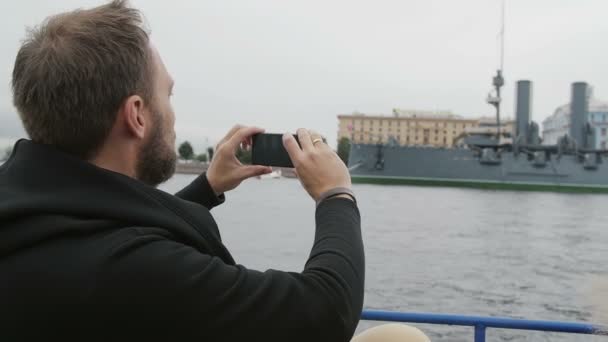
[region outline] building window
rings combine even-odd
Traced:
[[[602,136],[606,136],[607,129],[604,127],[605,128],[601,128],[601,134]]]
[[[606,141],[602,141],[601,144],[601,149],[606,149]]]

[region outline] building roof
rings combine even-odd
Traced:
[[[392,111],[393,115],[397,117],[425,118],[451,119],[462,119],[462,116],[456,115],[450,111],[446,110],[439,111],[423,110],[418,110],[406,109],[394,108]]]
[[[596,99],[597,98],[590,98],[588,105],[588,112],[608,112],[608,102]],[[560,116],[570,116],[570,103],[567,103],[556,108],[556,109],[552,115],[543,120],[543,123],[550,121]]]
[[[599,100],[592,98],[589,102],[589,112],[608,112],[608,102]]]
[[[393,115],[373,114],[366,114],[358,112],[354,112],[351,114],[339,114],[337,119],[366,118],[364,119],[397,120],[417,120],[415,119],[424,120],[446,120],[464,122],[477,122],[480,118],[466,118],[448,111],[434,111],[412,110],[407,110],[393,109]]]

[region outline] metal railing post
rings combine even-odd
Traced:
[[[485,342],[486,340],[486,327],[483,325],[476,325],[474,329],[474,342]]]

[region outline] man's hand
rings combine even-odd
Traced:
[[[247,127],[240,125],[235,125],[228,133],[218,144],[214,155],[206,174],[208,182],[216,194],[219,195],[235,188],[245,179],[272,172],[271,168],[267,166],[251,165],[243,165],[236,157],[236,152],[239,147],[248,148],[251,146],[251,140],[253,135],[264,132],[263,129],[255,127]]]
[[[293,163],[300,181],[311,197],[316,201],[318,200],[320,195],[324,192],[337,187],[342,187],[351,188],[351,181],[349,172],[345,164],[331,148],[327,144],[323,142],[321,136],[305,129],[299,129],[297,133],[301,148],[291,134],[285,134],[283,137],[283,143]]]

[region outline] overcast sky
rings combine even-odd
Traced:
[[[272,132],[294,131],[297,127],[310,127],[322,132],[335,145],[338,114],[356,112],[390,114],[392,108],[451,110],[468,118],[493,114],[492,108],[483,102],[498,62],[499,0],[378,0],[374,1],[342,0],[265,0],[163,1],[139,0],[132,3],[142,9],[152,30],[152,39],[177,83],[173,102],[177,117],[176,127],[178,142],[188,139],[200,150],[207,142],[214,143],[235,123],[259,125]],[[531,79],[534,87],[533,119],[539,123],[559,105],[568,102],[571,81],[588,81],[594,88],[596,97],[608,100],[608,0],[507,0],[507,18],[504,110],[509,117],[513,115],[515,80]],[[66,0],[42,1],[2,1],[0,9],[0,145],[25,134],[11,103],[10,76],[15,56],[26,27],[35,25],[51,14],[79,7],[86,7],[104,3],[100,1]]]

